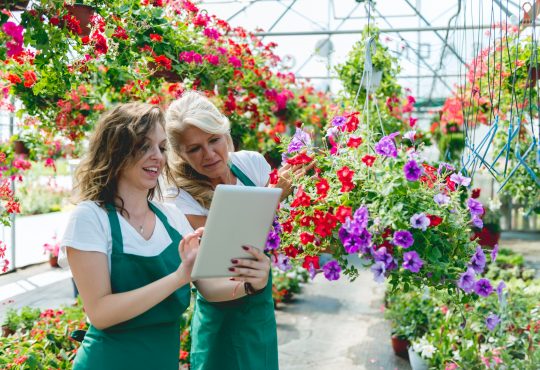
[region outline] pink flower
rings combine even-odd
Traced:
[[[240,68],[242,67],[242,63],[237,57],[233,56],[231,56],[230,58],[229,56],[228,62],[235,68]]]

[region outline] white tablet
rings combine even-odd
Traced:
[[[192,279],[223,277],[228,277],[236,275],[227,269],[232,266],[231,259],[244,258],[254,258],[242,249],[242,245],[251,245],[263,250],[268,236],[279,201],[282,190],[278,188],[254,187],[227,185],[218,185],[215,190],[198,253],[191,275]]]

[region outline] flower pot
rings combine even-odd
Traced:
[[[29,1],[6,0],[0,0],[0,8],[13,11],[21,11],[25,10],[29,2]]]
[[[17,140],[18,141],[14,141],[13,146],[14,153],[18,155],[25,154],[29,154],[29,150],[28,149],[23,141]]]
[[[407,359],[409,358],[408,353],[408,347],[410,346],[410,342],[409,340],[400,338],[396,336],[392,336],[391,339],[392,346],[394,353],[398,356],[402,358]]]
[[[537,82],[540,78],[540,66],[536,65],[532,65],[528,64],[526,69],[528,74],[527,79],[526,88],[532,87],[536,87]]]
[[[478,244],[484,247],[489,247],[493,248],[496,244],[498,244],[500,237],[500,232],[494,232],[485,226],[481,230],[474,233],[474,238],[477,239]]]
[[[408,349],[408,354],[410,363],[412,370],[428,370],[429,368],[427,361],[423,359],[420,355],[413,350],[411,346]]]
[[[73,5],[66,5],[66,10],[67,8],[69,14],[78,20],[81,28],[81,36],[89,36],[91,31],[90,22],[91,17],[96,13],[93,7],[87,5],[77,4]]]
[[[175,71],[163,69],[159,67],[156,63],[152,62],[148,62],[148,69],[156,71],[152,73],[152,77],[157,78],[164,78],[166,82],[175,83],[180,82],[183,80],[182,79]]]
[[[2,325],[2,337],[6,337],[11,335],[15,333],[15,331],[11,329],[6,325]]]
[[[58,263],[58,256],[50,256],[49,258],[49,262],[50,266],[55,268],[60,267]]]

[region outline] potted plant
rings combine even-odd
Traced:
[[[482,228],[474,228],[474,236],[479,244],[484,247],[488,247],[493,248],[498,244],[500,238],[501,230],[500,220],[501,218],[501,212],[497,209],[498,210],[493,210],[487,207],[483,216],[482,217],[483,224]]]
[[[18,314],[17,310],[13,308],[9,308],[6,312],[4,320],[2,326],[2,336],[5,337],[9,336],[15,333],[21,324],[21,318]]]
[[[60,243],[56,240],[56,236],[53,236],[52,241],[51,243],[46,243],[43,245],[44,253],[48,253],[49,255],[49,262],[50,266],[55,268],[59,267],[58,260],[58,256],[60,248]]]

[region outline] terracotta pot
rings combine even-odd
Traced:
[[[181,82],[182,78],[174,71],[170,70],[165,70],[160,67],[153,62],[149,62],[148,64],[148,68],[155,71],[152,75],[152,77],[157,78],[163,78],[168,82],[174,83]]]
[[[23,141],[18,140],[13,143],[13,147],[14,153],[19,155],[22,154],[29,154],[29,150],[28,149]]]
[[[78,20],[82,31],[81,36],[89,36],[91,31],[90,22],[90,18],[94,15],[95,11],[93,7],[87,5],[77,4],[72,5],[66,5],[66,9],[68,10],[68,13]]]
[[[58,257],[56,256],[50,256],[49,261],[50,266],[56,268],[56,267],[60,267],[58,263]]]
[[[2,337],[6,337],[11,335],[15,333],[15,332],[6,325],[2,325]]]
[[[394,353],[398,356],[408,360],[409,359],[408,352],[408,347],[410,346],[410,342],[409,340],[400,338],[396,336],[392,336],[391,339],[392,347],[394,351]]]
[[[526,86],[527,88],[536,86],[537,82],[540,78],[540,66],[536,65],[527,65],[527,70],[528,74],[527,78],[527,82]]]
[[[7,10],[16,11],[21,11],[25,10],[29,2],[29,1],[6,0],[0,0],[0,9],[2,8]]]

